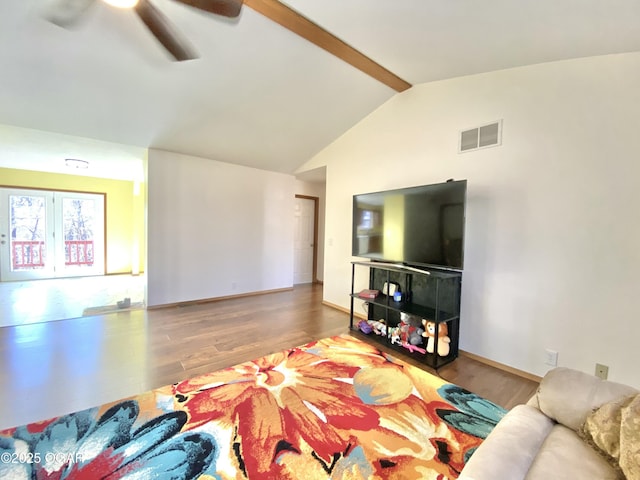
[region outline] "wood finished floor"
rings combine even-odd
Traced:
[[[322,287],[318,285],[305,285],[283,292],[227,300],[203,304],[146,311],[142,310],[43,323],[0,328],[0,392],[0,429],[48,418],[112,401],[318,339],[348,332],[348,315],[322,304]],[[452,364],[440,369],[440,376],[508,408],[527,401],[537,387],[536,383],[461,356]]]

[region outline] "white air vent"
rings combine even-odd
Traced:
[[[501,145],[502,120],[499,121],[486,125],[463,131],[460,133],[459,146],[459,153],[490,147]]]

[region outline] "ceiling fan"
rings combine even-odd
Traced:
[[[177,31],[165,15],[148,0],[103,0],[104,2],[117,7],[134,10],[138,16],[156,38],[177,61],[191,60],[197,57],[187,42]],[[72,25],[88,8],[98,0],[53,0],[47,8],[46,17],[52,22],[60,26],[65,27]],[[204,11],[231,18],[238,17],[244,0],[173,0]]]

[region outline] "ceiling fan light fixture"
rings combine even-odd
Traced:
[[[106,3],[114,7],[126,9],[127,8],[132,8],[136,6],[138,2],[138,0],[102,0]]]

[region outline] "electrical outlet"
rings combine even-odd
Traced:
[[[606,380],[608,376],[608,373],[609,367],[605,365],[601,364],[596,364],[595,371],[595,375],[600,378],[604,380]]]
[[[558,352],[553,350],[547,349],[545,351],[545,364],[552,366],[557,366],[558,356]]]

